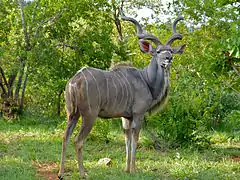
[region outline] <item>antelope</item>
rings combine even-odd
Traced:
[[[164,44],[154,35],[146,33],[135,19],[125,16],[121,9],[121,18],[125,21],[129,21],[135,25],[137,29],[137,34],[141,51],[153,56],[148,66],[143,69],[138,69],[128,66],[118,66],[109,71],[102,70],[89,67],[85,67],[78,71],[68,82],[66,86],[65,93],[67,116],[68,120],[66,129],[62,141],[62,153],[59,173],[58,175],[59,179],[63,179],[64,169],[64,163],[67,145],[80,116],[82,117],[82,124],[79,133],[74,141],[80,175],[80,177],[85,178],[85,170],[84,170],[82,154],[84,140],[90,132],[97,117],[104,118],[109,118],[122,117],[122,124],[125,136],[126,152],[126,167],[124,171],[134,173],[136,170],[135,159],[136,149],[142,122],[144,118],[145,113],[155,111],[162,107],[168,99],[170,80],[170,69],[173,54],[182,54],[186,46],[186,44],[173,48],[171,46],[174,41],[182,39],[182,35],[176,32],[176,25],[184,17],[179,17],[173,22],[172,27],[173,34]],[[146,40],[152,41],[156,46],[155,48]]]

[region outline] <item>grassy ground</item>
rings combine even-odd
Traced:
[[[162,152],[147,148],[142,142],[143,136],[141,136],[140,145],[137,151],[137,173],[133,174],[128,174],[123,171],[125,164],[125,153],[124,136],[122,132],[118,131],[112,131],[110,135],[110,140],[107,144],[102,140],[98,140],[96,138],[88,138],[84,147],[84,162],[85,166],[88,170],[88,179],[124,180],[169,179],[204,179],[230,179],[228,180],[240,179],[240,143],[239,139],[229,139],[226,133],[215,132],[212,136],[212,144],[211,148],[199,151],[193,148],[184,148],[169,150],[166,152]],[[56,125],[61,123],[49,120],[42,120],[31,118],[25,118],[19,121],[10,123],[0,120],[0,180],[23,180],[46,179],[56,179],[58,170],[61,151],[61,138],[63,131],[63,125]],[[79,179],[78,169],[73,146],[73,141],[69,144],[66,162],[65,179]],[[97,165],[98,159],[108,157],[113,160],[110,166]]]

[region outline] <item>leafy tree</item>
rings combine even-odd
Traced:
[[[1,99],[3,105],[7,101],[14,101],[6,107],[2,106],[2,112],[7,111],[15,104],[16,108],[22,109],[23,105],[23,99],[28,76],[29,80],[29,87],[27,94],[31,92],[42,92],[49,95],[47,101],[52,105],[50,102],[59,101],[66,82],[75,72],[85,65],[106,69],[110,65],[111,61],[113,45],[111,42],[112,23],[109,16],[110,6],[106,1],[87,1],[75,2],[69,1],[66,5],[66,1],[39,1],[38,0],[27,2],[21,0],[9,3],[8,1],[3,1],[3,12],[2,16],[7,16],[7,19],[1,18],[2,27],[6,21],[12,20],[14,22],[1,31],[6,34],[6,38],[2,40],[3,47],[1,53],[2,57],[1,68]],[[13,60],[10,61],[8,66],[7,58],[11,50],[14,50],[14,54],[11,54]],[[42,98],[32,98],[30,94],[29,98],[37,102],[42,101]],[[21,87],[22,89],[22,96],[20,100],[18,98]],[[11,91],[7,92],[6,87]],[[36,83],[37,89],[34,89]],[[16,67],[13,69],[9,66]],[[18,78],[18,82],[14,81]]]
[[[153,123],[156,131],[159,138],[175,142],[193,142],[200,146],[208,144],[208,139],[203,135],[205,131],[217,128],[221,126],[228,126],[228,121],[226,121],[226,117],[230,118],[232,115],[235,119],[237,113],[231,113],[239,110],[240,106],[239,102],[240,96],[239,87],[240,83],[239,70],[239,32],[238,28],[239,20],[239,11],[237,8],[238,5],[232,1],[199,1],[175,1],[173,5],[176,13],[180,11],[185,17],[186,27],[179,30],[184,36],[184,40],[187,44],[187,48],[182,56],[174,57],[171,79],[171,96],[168,109],[161,114],[158,114],[154,117],[149,117],[148,125]],[[169,123],[171,127],[165,125]]]
[[[52,0],[38,0],[30,1],[16,0],[12,1],[2,0],[0,8],[0,79],[1,107],[0,111],[5,116],[14,116],[23,109],[24,102],[31,111],[48,115],[65,113],[61,109],[63,105],[63,93],[66,82],[84,65],[107,70],[111,64],[121,61],[130,61],[136,68],[142,68],[149,63],[150,56],[140,52],[135,27],[130,23],[122,22],[119,13],[119,7],[123,6],[125,12],[135,18],[140,8],[147,8],[152,11],[152,16],[142,18],[140,22],[148,32],[155,34],[164,42],[171,34],[171,21],[180,14],[185,16],[185,20],[178,25],[178,31],[182,33],[184,38],[181,43],[186,43],[187,47],[183,55],[174,57],[171,72],[171,95],[169,104],[166,110],[153,116],[146,117],[146,129],[150,126],[154,137],[170,146],[175,146],[187,142],[193,142],[200,146],[208,144],[208,139],[204,136],[204,132],[221,126],[228,128],[232,124],[238,124],[240,104],[239,88],[240,84],[239,31],[239,4],[236,0],[198,1],[175,0],[164,6],[164,1],[153,1],[146,0],[142,1],[102,0],[83,0],[79,1],[63,0],[56,1]],[[109,124],[100,127],[109,128]]]

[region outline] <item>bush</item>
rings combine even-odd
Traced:
[[[240,127],[239,122],[240,97],[238,94],[230,92],[226,89],[216,84],[210,79],[198,79],[193,75],[196,73],[189,71],[182,71],[180,78],[172,82],[171,94],[168,106],[164,111],[151,116],[147,116],[146,122],[146,126],[154,130],[157,135],[160,142],[168,142],[168,147],[173,147],[177,144],[193,144],[198,147],[209,146],[210,138],[206,135],[209,130],[215,129],[220,127],[220,125],[225,126],[224,128],[230,129]]]
[[[240,110],[234,110],[226,116],[223,120],[221,124],[221,129],[228,132],[240,132]]]

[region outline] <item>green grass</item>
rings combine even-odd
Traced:
[[[143,132],[140,141],[140,145],[137,151],[137,172],[134,174],[128,174],[123,171],[125,164],[125,154],[124,135],[120,130],[110,132],[109,138],[110,141],[106,144],[102,138],[97,139],[97,136],[90,135],[85,144],[83,154],[85,167],[88,171],[88,179],[97,180],[95,179],[118,180],[146,180],[165,179],[169,180],[174,179],[230,179],[228,180],[240,179],[240,162],[233,158],[240,157],[240,144],[239,135],[232,138],[227,133],[221,132],[212,132],[211,137],[211,147],[207,149],[199,150],[192,148],[187,148],[171,149],[166,152],[161,152],[145,146],[144,141]],[[32,117],[29,118],[25,117],[15,122],[6,122],[0,119],[0,180],[13,180],[55,179],[58,171],[61,151],[61,139],[65,123],[62,121],[49,120]],[[65,179],[79,179],[79,175],[73,145],[73,137],[67,149],[66,167],[65,170]],[[98,159],[108,157],[112,159],[112,163],[109,167],[98,165]]]

